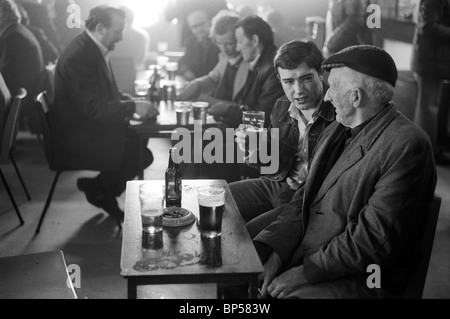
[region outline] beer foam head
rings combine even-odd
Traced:
[[[224,188],[218,187],[203,187],[198,190],[198,197],[199,205],[206,207],[215,207],[224,205],[225,201],[225,192]]]
[[[198,102],[194,102],[193,101],[192,106],[195,107],[205,108],[209,106],[209,103],[208,102],[196,101]]]

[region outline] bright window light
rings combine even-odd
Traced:
[[[126,6],[132,9],[135,15],[134,23],[143,27],[150,26],[158,22],[162,13],[166,6],[169,0],[126,0]]]

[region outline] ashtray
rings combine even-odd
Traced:
[[[176,227],[185,226],[190,224],[194,222],[196,219],[195,215],[190,211],[186,209],[178,207],[169,207],[164,209],[163,220],[163,226],[172,227]]]

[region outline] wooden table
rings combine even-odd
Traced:
[[[143,122],[130,121],[130,128],[137,133],[139,140],[139,146],[147,142],[149,138],[162,137],[170,138],[171,134],[178,128],[183,127],[188,129],[192,133],[194,130],[193,112],[191,110],[189,121],[189,125],[183,126],[178,125],[176,121],[176,113],[174,107],[171,102],[167,103],[162,101],[159,106],[159,111],[160,113],[155,120],[150,120]],[[218,124],[211,115],[208,115],[206,125],[201,126],[203,130],[210,127],[214,127]],[[143,163],[142,153],[139,151],[139,163]],[[143,171],[140,171],[138,175],[139,179],[143,180]]]
[[[202,240],[197,223],[182,227],[164,227],[162,238],[162,248],[144,249],[138,194],[138,186],[145,181],[128,181],[126,190],[125,211],[121,260],[121,275],[128,280],[128,298],[137,299],[137,285],[211,283],[240,285],[249,283],[249,298],[255,299],[257,295],[258,276],[263,270],[261,263],[246,229],[230,191],[225,180],[183,180],[182,207],[191,211],[198,219],[199,213],[197,197],[197,190],[198,186],[215,185],[225,186],[226,190],[226,202],[222,225],[222,235],[218,242]],[[165,182],[161,180],[144,182],[153,184],[157,187],[162,187]]]

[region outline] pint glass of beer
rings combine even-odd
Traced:
[[[201,235],[205,237],[212,238],[219,236],[221,236],[222,218],[225,205],[225,189],[221,187],[211,186],[206,187],[198,188],[198,197],[200,216],[200,225]]]
[[[255,151],[258,149],[259,141],[259,134],[263,131],[264,127],[265,117],[265,111],[243,111],[242,122],[244,126],[244,130],[246,134],[246,141],[245,146],[246,156],[248,151]]]

